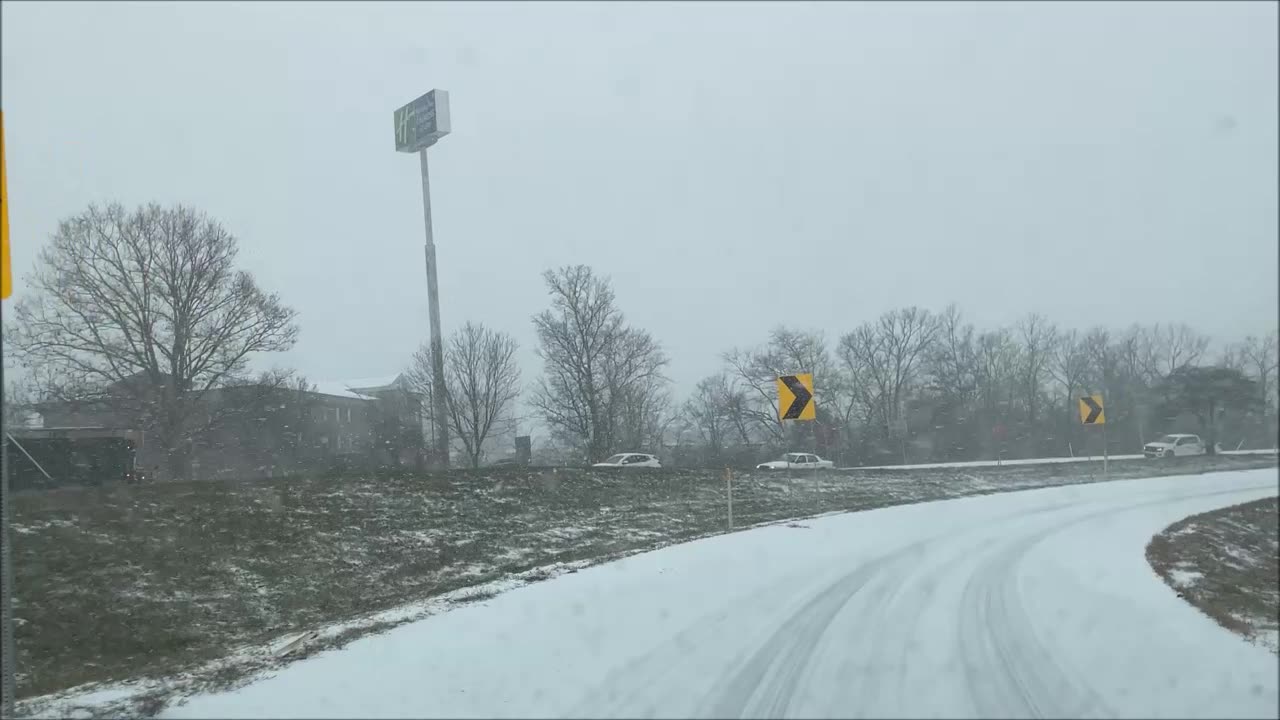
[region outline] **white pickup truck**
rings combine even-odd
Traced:
[[[1204,444],[1198,435],[1190,434],[1167,434],[1157,440],[1146,444],[1143,448],[1143,453],[1146,458],[1173,458],[1187,456],[1204,455],[1206,451]]]
[[[756,470],[785,470],[792,469],[807,470],[834,469],[834,462],[823,459],[813,454],[807,453],[788,453],[779,459],[756,465]]]

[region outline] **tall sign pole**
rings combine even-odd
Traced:
[[[421,173],[425,231],[424,249],[428,296],[430,344],[432,363],[432,425],[435,436],[435,455],[439,464],[446,469],[449,465],[449,438],[438,291],[436,251],[433,235],[427,149],[450,131],[449,104],[447,91],[434,89],[394,112],[396,151],[419,154]]]
[[[430,191],[427,148],[419,150],[421,174],[425,229],[425,244],[424,248],[429,310],[429,325],[432,368],[433,429],[435,433],[435,448],[437,461],[447,468],[449,464],[449,436],[444,378],[441,322],[440,317],[437,272],[436,247],[434,242],[431,216]]]

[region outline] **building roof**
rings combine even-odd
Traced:
[[[396,373],[396,374],[383,376],[360,378],[341,381],[348,389],[360,391],[375,391],[389,389],[400,384],[402,373]]]
[[[364,400],[375,400],[375,398],[352,391],[344,382],[335,382],[331,381],[313,383],[315,393],[349,399]]]
[[[397,373],[392,375],[360,378],[344,380],[326,381],[313,383],[318,393],[328,395],[353,399],[370,400],[376,399],[368,394],[385,390],[400,388],[403,382],[402,373]]]

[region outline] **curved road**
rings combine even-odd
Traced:
[[[1277,472],[1273,469],[1071,486],[968,498],[802,521],[799,527],[774,526],[666,548],[503,594],[301,662],[236,692],[195,698],[165,714],[170,717],[894,717],[1278,717],[1278,656],[1226,632],[1175,595],[1147,566],[1143,548],[1152,535],[1186,515],[1277,494]]]

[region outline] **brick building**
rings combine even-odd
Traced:
[[[317,383],[304,390],[295,387],[264,388],[251,384],[220,388],[210,391],[191,419],[191,427],[204,428],[188,441],[185,451],[190,459],[190,475],[194,478],[267,477],[306,472],[387,466],[419,466],[423,461],[421,400],[398,375],[384,377]],[[143,423],[132,413],[105,401],[77,403],[45,403],[37,406],[44,427],[99,427],[138,430]],[[138,451],[138,465],[154,478],[166,480],[168,464],[165,449],[152,438]]]

